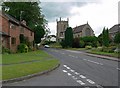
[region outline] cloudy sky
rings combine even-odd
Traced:
[[[119,0],[41,0],[41,3],[42,11],[48,21],[48,26],[50,29],[52,34],[56,35],[56,19],[62,18],[62,20],[67,20],[68,17],[69,19],[69,26],[72,27],[78,26],[83,24],[87,23],[87,21],[94,31],[95,35],[98,36],[102,31],[103,27],[110,28],[114,25],[117,24],[118,24],[118,4]]]

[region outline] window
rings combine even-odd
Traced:
[[[16,38],[12,37],[11,40],[11,44],[16,44]]]

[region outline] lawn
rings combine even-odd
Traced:
[[[2,62],[4,62],[1,64],[12,64],[10,65],[3,65],[2,68],[2,80],[13,79],[11,78],[16,78],[32,74],[44,71],[51,69],[59,64],[59,61],[51,56],[45,52],[41,50],[32,52],[27,53],[13,54],[3,54]],[[31,61],[35,61],[33,60],[37,60],[37,62],[29,62]],[[26,63],[19,63],[21,62],[28,62]],[[15,64],[16,63],[18,64]]]
[[[97,51],[92,51],[92,50],[87,53],[89,53],[101,55],[109,56],[118,58],[118,53],[110,53]]]

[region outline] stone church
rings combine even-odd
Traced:
[[[74,38],[79,37],[90,36],[94,36],[94,31],[93,30],[88,23],[87,21],[87,23],[79,26],[74,27],[73,30],[73,34]],[[69,25],[69,20],[67,17],[67,21],[61,20],[61,16],[59,22],[57,18],[56,22],[57,20],[57,35],[56,33],[57,37],[56,35],[57,41],[58,42],[60,42],[63,38],[64,40],[65,35],[65,31],[66,29]]]

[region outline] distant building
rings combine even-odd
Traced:
[[[57,42],[60,42],[63,38],[64,40],[65,35],[65,31],[68,26],[68,23],[69,19],[66,20],[68,21],[65,21],[61,20],[61,16],[59,21],[57,20],[56,19],[57,23],[57,37],[56,35],[57,39]]]
[[[94,32],[88,23],[86,24],[85,24],[78,26],[74,28],[73,27],[73,32],[74,38],[79,37],[90,36],[94,36]]]
[[[0,29],[3,29],[1,30],[0,31],[0,37],[2,41],[2,47],[10,49],[12,52],[16,52],[17,50],[17,48],[20,43],[20,38],[21,34],[23,36],[30,42],[32,48],[33,44],[34,38],[34,32],[27,26],[25,21],[21,22],[16,19],[13,17],[3,12],[0,12]]]
[[[111,39],[113,40],[115,36],[119,31],[120,33],[120,24],[117,24],[115,25],[109,29],[109,34]]]

